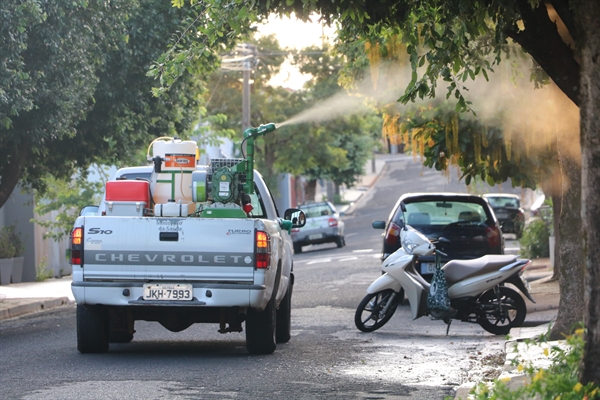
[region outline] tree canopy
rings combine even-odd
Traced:
[[[90,162],[124,164],[137,154],[133,150],[146,145],[153,137],[185,132],[196,122],[201,83],[185,72],[164,97],[156,98],[151,93],[152,79],[146,75],[150,66],[167,48],[172,33],[190,13],[187,9],[175,9],[159,0],[141,3],[122,0],[108,2],[59,0],[50,2],[8,0],[0,4],[1,27],[3,39],[0,48],[0,142],[2,156],[0,163],[0,205],[4,204],[18,182],[43,192],[45,187],[44,176],[49,174],[56,178],[68,178],[76,171],[85,172]],[[206,68],[213,66],[205,61]]]

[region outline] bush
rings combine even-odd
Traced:
[[[14,226],[4,226],[0,231],[0,258],[11,258],[18,257],[23,255],[25,249],[20,236],[16,231]]]
[[[54,274],[52,270],[48,269],[47,264],[47,258],[48,257],[44,256],[40,263],[36,266],[36,281],[38,282],[42,282],[46,280],[54,277]]]
[[[540,219],[535,219],[526,226],[524,230],[523,235],[520,241],[521,255],[526,258],[532,259],[549,257],[550,254],[549,243],[550,232],[546,224]]]
[[[14,226],[5,227],[8,231],[8,239],[12,244],[14,248],[14,253],[13,257],[19,257],[23,255],[25,251],[25,247],[21,238],[21,234],[16,232],[16,228]]]
[[[584,352],[585,342],[583,338],[584,332],[583,327],[575,330],[574,334],[567,337],[565,341],[566,347],[555,345],[544,349],[544,355],[550,358],[552,362],[549,368],[537,368],[531,365],[524,365],[516,358],[512,363],[518,367],[518,371],[523,372],[527,375],[528,381],[521,387],[511,390],[502,379],[495,380],[491,388],[482,382],[470,392],[476,400],[493,399],[513,400],[522,399],[558,399],[563,400],[600,399],[600,386],[592,383],[584,385],[579,381],[579,369]],[[528,341],[528,346],[539,346],[546,341],[546,335],[535,341]]]
[[[1,230],[0,231],[0,259],[13,258],[15,251],[14,247],[12,243],[9,239],[8,237],[8,233],[3,229]]]

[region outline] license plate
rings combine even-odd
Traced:
[[[421,266],[421,273],[424,274],[432,274],[435,272],[436,266],[435,268],[435,263],[422,263]]]
[[[432,274],[435,272],[436,268],[436,267],[435,263],[421,263],[421,274]],[[441,263],[441,267],[443,267],[445,264],[446,263]]]
[[[504,219],[508,218],[508,214],[507,213],[499,212],[497,213],[496,214],[497,219]]]
[[[193,289],[191,284],[145,284],[143,298],[145,300],[154,300],[177,301],[187,301],[193,299]]]
[[[309,235],[309,240],[314,240],[321,239],[323,236],[323,234],[312,234],[314,235]]]

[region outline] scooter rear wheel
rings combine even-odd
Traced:
[[[481,327],[488,332],[498,335],[505,335],[509,333],[511,328],[521,326],[525,319],[527,311],[525,302],[520,294],[514,290],[501,285],[499,299],[496,295],[493,289],[487,291],[482,294],[478,301],[480,308],[478,318],[478,322]]]
[[[363,298],[356,311],[355,316],[355,324],[358,329],[364,332],[371,332],[380,328],[386,324],[393,315],[399,303],[404,298],[403,289],[390,301],[394,302],[385,311],[385,315],[383,311],[395,292],[391,289],[387,289],[376,293],[369,294]]]

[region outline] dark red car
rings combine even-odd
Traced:
[[[522,236],[525,223],[525,215],[524,211],[520,206],[520,198],[518,195],[510,194],[503,194],[499,193],[495,194],[484,194],[484,196],[492,207],[501,227],[503,233],[514,233],[519,240]]]
[[[382,259],[386,258],[400,247],[400,223],[401,219],[424,234],[432,241],[438,241],[441,236],[447,240],[436,244],[437,249],[449,256],[442,258],[442,264],[452,259],[471,259],[480,257],[487,254],[504,254],[504,240],[500,226],[488,201],[480,196],[460,193],[409,193],[401,196],[394,207],[387,221],[373,221],[373,227],[377,229],[385,229],[383,236],[383,250]],[[428,256],[417,259],[421,274],[429,281],[435,268],[435,256]]]

